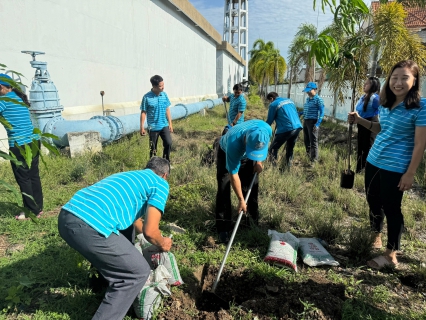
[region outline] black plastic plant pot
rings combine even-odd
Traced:
[[[350,189],[352,189],[353,188],[355,175],[354,171],[350,170],[343,170],[341,174],[341,178],[340,185],[341,188]]]

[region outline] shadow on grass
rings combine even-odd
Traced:
[[[52,237],[52,241],[46,245],[38,244],[43,247],[41,251],[34,247],[34,243],[27,243],[23,251],[14,253],[0,260],[13,261],[7,264],[2,262],[0,277],[0,303],[1,309],[5,308],[17,312],[28,314],[42,314],[46,319],[51,318],[60,319],[59,314],[65,318],[78,319],[91,319],[100,302],[101,297],[94,294],[87,288],[88,282],[88,272],[82,257],[63,242],[59,243],[57,237]],[[19,256],[25,256],[22,260]]]
[[[16,202],[3,202],[3,200],[0,204],[0,218],[9,218],[19,214],[21,210],[19,208]]]

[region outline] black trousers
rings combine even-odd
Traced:
[[[318,134],[319,130],[314,130],[315,124],[317,123],[317,119],[305,119],[303,125],[304,141],[306,152],[311,161],[317,161],[318,159]]]
[[[384,216],[387,220],[387,229],[388,237],[387,248],[393,250],[400,250],[400,241],[404,226],[404,221],[401,206],[403,192],[397,187],[403,174],[380,169],[368,162],[365,169],[365,187],[367,199],[370,210],[370,223],[372,231],[377,232],[381,232],[383,227]]]
[[[275,166],[277,159],[277,154],[280,147],[286,142],[286,164],[289,168],[291,166],[291,162],[293,158],[293,151],[299,134],[302,128],[297,129],[288,131],[280,134],[276,134],[272,143],[269,149],[269,155],[272,162]]]
[[[231,186],[229,174],[226,168],[226,153],[219,147],[217,158],[217,177],[218,189],[216,197],[216,207],[215,211],[216,217],[216,224],[217,232],[227,232],[232,230],[232,216],[231,193]],[[241,185],[243,194],[245,198],[254,175],[253,170],[254,161],[246,159],[241,161],[240,168],[238,174],[241,181]],[[258,176],[253,185],[247,204],[248,213],[257,225],[259,219],[258,202]]]
[[[377,134],[358,124],[357,125],[358,130],[357,151],[357,163],[356,172],[359,173],[365,168],[369,151],[375,140]],[[365,119],[370,121],[377,122],[379,117],[375,116],[376,117],[366,118]]]
[[[162,129],[163,130],[156,131],[150,130],[149,132],[150,146],[150,159],[152,156],[156,156],[157,149],[158,137],[160,136],[163,142],[163,158],[167,159],[170,163],[170,154],[172,143],[171,135],[170,134],[169,127],[167,126]]]
[[[19,187],[22,194],[23,206],[28,209],[36,215],[38,215],[43,209],[43,196],[39,170],[39,151],[34,155],[31,162],[31,167],[29,167],[20,152],[20,148],[25,150],[25,145],[18,147],[10,147],[9,152],[14,155],[18,160],[22,162],[22,166],[16,166],[12,161],[11,164],[15,179]],[[29,143],[28,146],[32,148],[33,143],[38,143],[38,150],[40,150],[40,141]]]

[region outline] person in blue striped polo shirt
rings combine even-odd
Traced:
[[[162,77],[158,75],[155,75],[149,79],[152,85],[152,89],[143,96],[140,108],[141,112],[140,121],[140,133],[142,137],[146,134],[144,126],[146,119],[147,123],[150,143],[150,157],[156,155],[157,145],[159,136],[161,137],[163,144],[163,157],[170,161],[170,154],[172,143],[172,141],[170,133],[173,132],[172,120],[170,110],[170,101],[164,89],[164,81]]]
[[[290,169],[292,158],[293,160],[293,150],[299,134],[302,129],[302,125],[295,105],[293,101],[287,98],[282,98],[275,92],[269,92],[266,98],[270,103],[266,122],[271,126],[274,120],[276,122],[276,126],[274,138],[269,149],[270,159],[274,165],[276,165],[278,149],[286,142],[286,163],[287,169]]]
[[[367,120],[377,122],[378,118],[380,101],[379,95],[380,89],[380,83],[378,77],[369,77],[364,84],[364,93],[359,100],[355,108],[359,115]],[[369,151],[375,140],[376,134],[357,123],[358,134],[357,141],[357,161],[356,172],[359,173],[365,168],[366,161]]]
[[[272,135],[272,129],[264,120],[249,120],[230,128],[225,135],[221,138],[217,156],[217,171],[216,175],[218,186],[215,211],[216,217],[216,226],[220,242],[227,243],[229,234],[232,229],[232,212],[230,187],[232,187],[238,199],[238,205],[237,212],[248,212],[253,220],[254,224],[258,224],[259,215],[258,208],[258,178],[257,176],[252,188],[250,196],[246,205],[244,198],[253,178],[254,172],[261,173],[263,169],[263,161],[267,158],[269,141]]]
[[[305,102],[303,111],[304,119],[303,128],[305,149],[310,161],[314,162],[318,160],[318,136],[319,128],[324,116],[324,103],[322,99],[317,94],[317,86],[315,82],[309,82],[306,86],[303,92],[307,93],[308,96]]]
[[[243,122],[244,122],[244,112],[246,109],[246,101],[243,94],[242,95],[243,88],[241,84],[236,84],[233,88],[234,93],[227,96],[222,97],[223,102],[230,102],[228,117],[227,121],[230,126],[234,126]]]
[[[398,262],[396,255],[400,247],[401,236],[404,228],[404,220],[401,208],[403,193],[412,187],[416,171],[422,159],[426,146],[426,99],[420,97],[420,84],[419,67],[414,61],[406,60],[398,63],[392,68],[380,94],[379,122],[370,121],[360,117],[357,112],[349,113],[348,118],[349,123],[357,123],[378,134],[376,139],[369,153],[365,170],[365,189],[370,211],[370,224],[375,236],[374,248],[382,248],[381,234],[383,226],[384,216],[387,220],[387,232],[388,238],[385,253],[367,262],[368,266],[379,269],[387,265],[395,266]]]
[[[12,80],[7,74],[0,74],[0,96],[10,99],[10,101],[0,100],[0,113],[11,126],[11,128],[6,127],[9,143],[9,152],[15,156],[18,161],[23,162],[19,167],[15,163],[11,162],[12,169],[17,183],[22,194],[23,206],[34,214],[39,218],[43,210],[43,194],[39,171],[39,164],[40,136],[33,133],[34,128],[30,118],[30,113],[28,108],[30,105],[26,95],[17,89],[11,87]],[[31,165],[29,167],[20,151],[27,146],[32,150],[36,150],[31,161]],[[14,218],[18,220],[23,220],[27,219],[25,213],[22,212]]]
[[[163,251],[170,251],[172,244],[172,239],[162,236],[158,226],[163,214],[169,192],[169,186],[166,180],[170,172],[170,165],[167,159],[152,156],[144,170],[123,172],[114,174],[94,184],[79,191],[63,206],[58,218],[58,228],[60,236],[74,249],[83,255],[100,273],[110,283],[104,298],[92,319],[123,319],[135,298],[145,284],[150,272],[150,268],[146,260],[133,245],[131,237],[127,238],[123,233],[133,227],[133,223],[144,215],[143,233],[147,240],[158,247]]]

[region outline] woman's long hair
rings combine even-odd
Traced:
[[[367,111],[367,107],[371,97],[374,93],[379,93],[380,91],[380,83],[378,78],[376,77],[369,77],[368,79],[370,82],[370,88],[368,93],[364,96],[364,100],[363,111],[365,112]]]
[[[415,82],[413,86],[407,94],[404,100],[405,108],[408,109],[420,108],[420,86],[421,88],[420,80],[421,80],[417,63],[411,60],[404,60],[394,65],[389,74],[384,85],[384,89],[381,91],[380,96],[381,105],[386,108],[391,108],[394,103],[396,99],[395,95],[391,90],[389,84],[390,78],[395,69],[400,68],[409,68],[411,72],[415,79]]]
[[[30,107],[30,103],[26,94],[24,94],[21,90],[14,88],[10,87],[12,86],[4,85],[3,84],[1,85],[9,89],[13,89],[12,90],[18,97],[22,99],[23,103]]]

